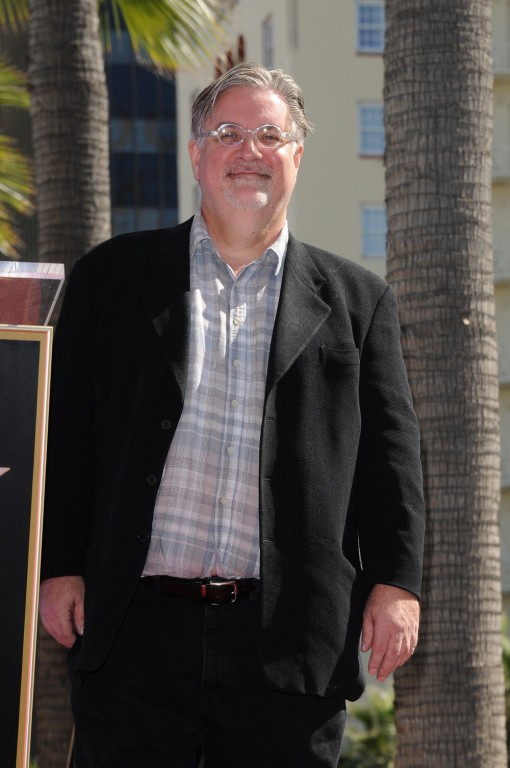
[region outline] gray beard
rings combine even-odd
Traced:
[[[234,209],[241,210],[258,210],[263,208],[268,205],[270,197],[269,193],[262,190],[255,190],[250,198],[241,198],[236,191],[230,188],[228,188],[223,190],[223,192],[225,199]]]

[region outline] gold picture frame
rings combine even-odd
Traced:
[[[0,325],[0,604],[4,614],[3,629],[0,635],[0,653],[9,668],[3,687],[0,717],[0,742],[2,746],[2,761],[7,765],[25,768],[29,767],[36,640],[45,471],[51,362],[52,328],[40,326],[14,326]]]

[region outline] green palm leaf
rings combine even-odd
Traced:
[[[32,173],[30,164],[26,157],[17,149],[15,140],[0,133],[0,250],[2,254],[11,258],[17,258],[20,254],[23,247],[16,230],[16,222],[17,214],[27,215],[33,211],[32,199],[33,191]],[[0,59],[0,108],[28,108],[29,102],[29,96],[26,86],[26,76]],[[5,11],[5,2],[0,8]]]
[[[15,148],[15,141],[9,137],[0,135],[0,204],[8,205],[19,213],[29,213],[32,209],[31,197],[32,183],[32,176],[30,164],[25,156]]]
[[[23,247],[16,231],[15,213],[27,215],[33,211],[32,196],[33,191],[31,169],[26,157],[15,148],[15,142],[8,137],[0,135],[0,250],[4,256],[11,258],[18,258]]]
[[[9,107],[28,108],[29,104],[29,95],[27,89],[27,79],[25,74],[0,59],[0,107]]]
[[[12,214],[7,207],[0,203],[0,256],[9,260],[15,260],[20,257],[23,247],[23,243],[18,235],[15,227],[12,221]]]
[[[0,0],[0,25],[14,27],[24,25],[28,20],[29,15],[28,0]]]
[[[179,67],[194,68],[201,63],[206,62],[219,53],[224,34],[221,24],[224,16],[222,0],[146,0],[142,3],[137,0],[100,0],[103,28],[107,47],[111,35],[109,7],[115,27],[119,29],[121,17],[128,33],[136,55],[144,62],[161,71],[172,71]]]

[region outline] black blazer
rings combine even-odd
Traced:
[[[370,587],[376,583],[396,585],[420,595],[424,518],[418,429],[403,363],[394,293],[384,281],[354,263],[290,238],[269,361],[260,451],[261,655],[266,682],[278,691],[358,698],[364,686],[358,652],[363,606]],[[147,556],[154,504],[168,449],[181,414],[186,379],[189,330],[189,221],[172,229],[121,235],[96,247],[78,262],[70,278],[54,342],[42,577],[82,574],[86,582],[86,629],[73,663],[76,672],[95,670],[104,662],[132,598]]]

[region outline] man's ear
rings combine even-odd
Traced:
[[[301,160],[304,149],[304,145],[302,144],[298,144],[293,154],[294,162],[296,170],[298,171]]]
[[[199,164],[201,152],[201,149],[196,139],[191,139],[188,144],[188,148],[190,156],[194,178],[199,181]]]

